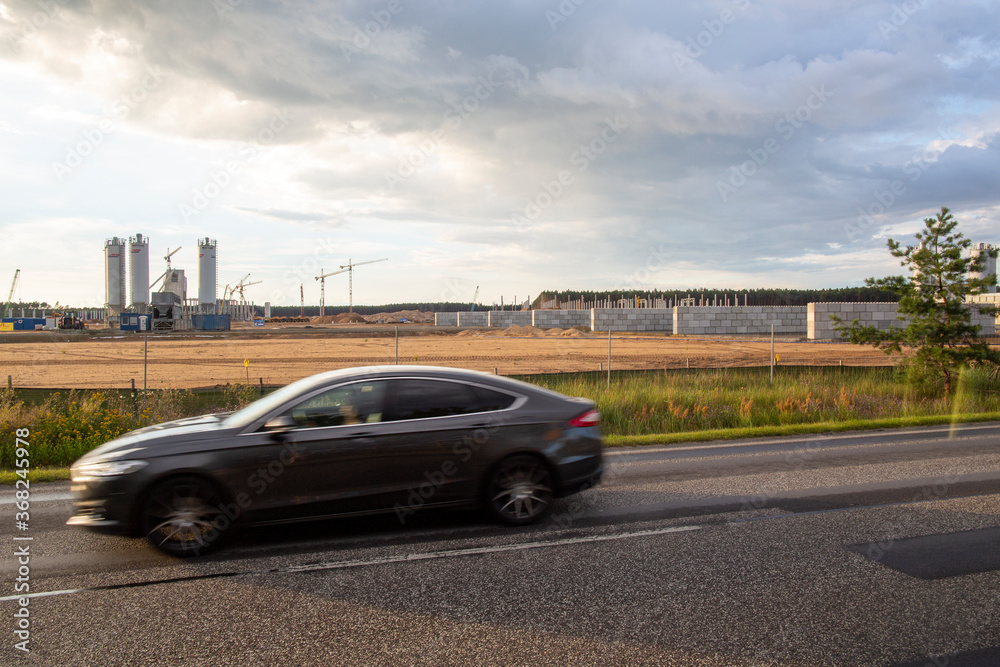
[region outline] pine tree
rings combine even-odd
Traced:
[[[891,238],[887,244],[892,255],[900,259],[900,264],[909,270],[909,275],[866,280],[866,285],[887,290],[899,295],[898,315],[905,325],[887,330],[859,325],[858,320],[847,326],[837,317],[838,330],[853,343],[873,345],[889,354],[901,352],[904,347],[914,351],[909,363],[928,375],[942,379],[946,395],[951,393],[956,375],[962,368],[981,363],[1000,364],[1000,352],[989,347],[979,336],[980,327],[970,322],[973,308],[986,315],[996,315],[998,307],[967,303],[967,297],[983,293],[996,282],[996,275],[970,279],[969,272],[981,272],[985,269],[986,252],[971,258],[967,252],[972,243],[956,230],[958,223],[944,206],[936,217],[924,219],[924,229],[916,234],[917,245],[903,247]],[[996,249],[988,254],[996,258]]]

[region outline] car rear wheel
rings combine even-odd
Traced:
[[[168,554],[181,557],[197,556],[206,553],[217,544],[230,523],[229,518],[222,513],[222,500],[214,486],[206,480],[195,476],[186,476],[166,480],[154,487],[148,497],[143,514],[143,528],[149,543]]]
[[[509,525],[522,525],[534,522],[546,514],[549,510],[554,496],[552,478],[544,462],[536,457],[527,455],[518,455],[503,460],[496,468],[490,478],[487,495],[488,507],[495,518]]]

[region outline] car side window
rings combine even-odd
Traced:
[[[403,379],[395,381],[395,398],[393,406],[386,412],[386,421],[406,420],[467,414],[503,409],[514,403],[515,397],[458,382],[452,382],[432,380]]]
[[[383,381],[368,381],[339,386],[323,392],[297,404],[284,413],[294,420],[298,428],[314,428],[377,422],[383,421],[383,407],[387,383]]]

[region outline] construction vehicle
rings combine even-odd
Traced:
[[[76,314],[59,311],[54,311],[52,315],[57,321],[57,328],[61,330],[80,330],[86,328],[84,323]]]

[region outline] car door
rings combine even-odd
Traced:
[[[461,381],[424,378],[397,378],[392,380],[387,397],[385,420],[386,431],[380,447],[382,489],[378,499],[381,505],[398,508],[414,508],[429,504],[462,502],[476,497],[484,466],[480,452],[487,439],[496,435],[496,422],[491,412],[508,406],[515,401],[516,397],[477,387]]]
[[[278,461],[261,462],[247,485],[257,491],[258,505],[257,520],[263,521],[358,512],[371,510],[380,484],[377,444],[382,426],[387,382],[378,380],[349,383],[316,391],[272,416],[290,418],[292,425],[280,435],[281,443]]]

